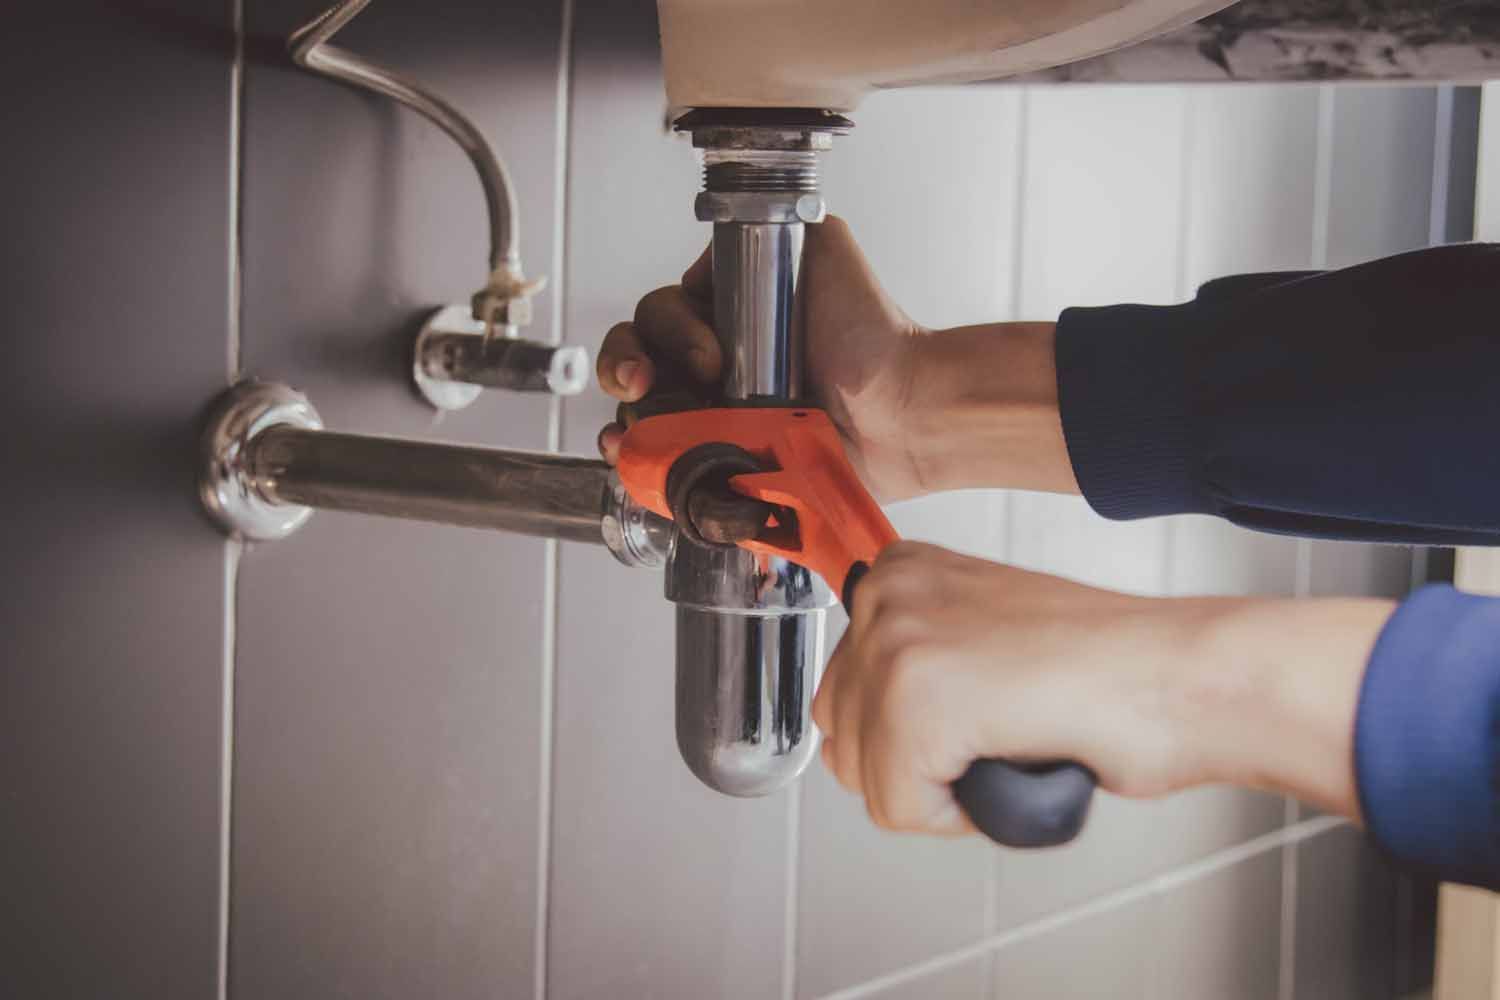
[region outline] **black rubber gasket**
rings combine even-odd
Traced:
[[[675,120],[673,126],[675,130],[689,132],[706,128],[751,128],[796,129],[842,133],[853,128],[854,122],[845,116],[826,110],[811,108],[752,108],[708,107],[692,109]]]
[[[695,526],[689,513],[688,501],[692,493],[699,488],[728,489],[728,480],[736,475],[765,471],[765,465],[742,447],[728,443],[716,442],[697,446],[680,455],[668,472],[666,490],[668,507],[680,531],[691,541],[709,548],[733,548],[733,543],[714,542],[704,538]]]

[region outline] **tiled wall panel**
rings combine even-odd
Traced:
[[[1281,960],[1279,929],[1282,907],[1281,851],[1275,849],[1172,889],[1157,898],[1153,926],[1154,946],[1151,951],[1148,996],[1181,1000],[1212,997],[1224,1000],[1269,1000],[1279,995]]]
[[[981,1000],[985,995],[988,961],[982,956],[953,966],[949,966],[887,987],[874,989],[867,995],[874,1000],[959,1000]]]
[[[212,997],[218,970],[219,884],[225,543],[200,515],[193,491],[197,415],[226,381],[231,27],[227,7],[182,1],[143,6],[96,3],[8,6],[0,46],[0,217],[3,221],[0,303],[8,342],[9,374],[0,403],[0,457],[6,470],[0,502],[0,899],[0,997]]]
[[[933,329],[994,320],[1009,315],[1019,132],[1020,92],[993,87],[894,92],[880,95],[861,110],[855,131],[825,157],[826,189],[834,210],[846,216],[874,268],[898,303]],[[802,786],[797,988],[800,996],[814,996],[870,978],[978,938],[985,932],[992,850],[981,842],[955,844],[884,833],[870,824],[862,802],[845,791],[817,764]],[[904,536],[942,544],[992,558],[1003,557],[1005,494],[997,491],[967,491],[895,505],[892,519]]]
[[[1398,937],[1396,922],[1398,907],[1396,880],[1389,867],[1358,831],[1343,828],[1298,845],[1298,890],[1294,919],[1295,936],[1294,995],[1298,1000],[1372,1000],[1393,995],[1396,967],[1403,944]]]
[[[1053,320],[1064,308],[1126,301],[1166,303],[1175,299],[1182,211],[1182,147],[1185,112],[1185,92],[1168,88],[1038,89],[1027,93],[1022,184],[1016,319]],[[1159,593],[1165,586],[1161,553],[1166,527],[1162,521],[1114,525],[1094,515],[1081,499],[1017,493],[1010,509],[1010,560],[1019,565],[1132,592]]]
[[[1311,268],[1318,211],[1319,90],[1309,87],[1199,87],[1188,91],[1184,167],[1186,191],[1179,299],[1191,298],[1200,284],[1219,276],[1255,272]],[[1289,595],[1295,590],[1298,544],[1292,539],[1251,532],[1213,517],[1175,517],[1170,526],[1168,590],[1179,595],[1230,594]]]
[[[1327,240],[1326,266],[1339,267],[1426,246],[1430,229],[1434,134],[1436,123],[1436,89],[1428,87],[1349,87],[1325,91],[1332,110],[1324,113],[1330,129]]]
[[[245,553],[239,579],[230,988],[241,996],[521,996],[531,992],[534,974],[545,655],[546,543],[525,538],[323,512],[295,537]],[[467,299],[486,277],[488,244],[479,189],[467,160],[444,135],[403,108],[290,68],[272,44],[312,12],[306,3],[252,0],[246,11],[252,58],[245,79],[244,372],[304,388],[332,429],[539,449],[548,446],[548,402],[494,391],[440,423],[409,388],[409,344],[427,310]],[[524,261],[533,275],[550,270],[555,233],[559,9],[548,2],[500,5],[458,0],[436,4],[375,4],[340,37],[340,44],[438,87],[496,140],[514,170]],[[554,298],[541,297],[534,331],[548,335]]]
[[[682,765],[674,740],[674,648],[672,607],[661,597],[661,573],[619,568],[603,550],[565,544],[561,549],[549,974],[549,995],[562,999],[619,996],[758,998],[779,995],[784,977],[791,798],[785,793],[758,800],[731,800],[707,789]],[[700,171],[689,143],[666,133],[652,3],[581,2],[576,12],[568,209],[565,329],[570,337],[594,345],[614,322],[629,318],[641,293],[674,282],[708,242],[707,229],[692,217]],[[592,453],[596,434],[615,407],[593,389],[564,407],[563,446],[570,451]]]

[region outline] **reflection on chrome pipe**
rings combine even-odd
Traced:
[[[200,496],[206,511],[228,534],[259,542],[288,536],[305,522],[315,507],[491,529],[605,545],[626,566],[662,566],[671,543],[671,523],[630,500],[613,469],[596,459],[325,432],[317,412],[303,395],[281,384],[246,381],[225,392],[213,407],[201,438]]]
[[[677,604],[676,725],[679,752],[692,771],[711,788],[736,796],[765,795],[785,785],[805,769],[818,745],[809,710],[823,660],[824,619],[834,597],[825,582],[802,566],[738,549],[697,544],[679,532],[666,566],[666,596]],[[700,221],[712,221],[714,324],[724,357],[723,394],[730,401],[767,405],[792,403],[802,396],[803,346],[797,296],[806,223],[822,221],[825,208],[817,191],[816,152],[849,123],[813,112],[702,110],[678,121],[704,152],[704,190],[696,197],[695,212]]]
[[[824,618],[834,598],[821,579],[805,568],[778,558],[758,556],[737,548],[706,547],[679,537],[668,561],[665,595],[676,603],[676,728],[679,751],[692,772],[712,788],[736,796],[767,795],[803,771],[817,749],[817,733],[810,720],[811,700],[823,661]]]
[[[769,794],[803,771],[819,745],[810,718],[811,702],[821,669],[824,610],[765,614],[737,614],[678,605],[677,612],[676,736],[682,759],[699,779],[719,792],[742,797]]]
[[[553,455],[475,448],[274,426],[252,440],[246,457],[256,491],[273,502],[429,521],[602,544],[602,516],[610,494],[610,469],[603,461]]]
[[[722,222],[714,225],[712,250],[715,321],[725,360],[725,396],[737,400],[767,398],[784,401],[801,396],[802,360],[794,307],[805,228],[801,222],[783,223]]]

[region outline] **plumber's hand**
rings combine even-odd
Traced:
[[[973,830],[948,788],[976,757],[1075,759],[1092,766],[1104,788],[1132,795],[1158,794],[1193,782],[1198,768],[1187,749],[1177,744],[1160,680],[1151,669],[1131,669],[1165,648],[1192,643],[1191,623],[1157,619],[1147,612],[1151,602],[981,560],[920,543],[900,542],[887,549],[857,588],[851,624],[831,658],[813,704],[813,716],[824,735],[823,760],[845,788],[863,795],[873,821],[889,829],[954,834]]]
[[[946,489],[993,486],[1077,493],[1059,421],[1051,323],[1004,323],[931,332],[912,321],[884,292],[844,221],[830,216],[825,223],[807,226],[801,287],[806,343],[806,385],[811,401],[826,409],[843,436],[849,454],[870,490],[881,500],[891,501]],[[635,402],[656,389],[683,388],[664,384],[676,376],[712,390],[719,382],[723,359],[711,327],[713,294],[710,256],[706,252],[685,274],[681,285],[657,289],[639,302],[634,321],[618,324],[609,332],[598,354],[597,371],[602,389],[624,402]],[[600,452],[613,463],[624,428],[612,423],[599,434]]]
[[[806,227],[802,283],[806,346],[806,382],[813,401],[829,411],[867,485],[882,499],[898,499],[924,492],[924,472],[912,447],[906,416],[913,374],[912,344],[923,333],[883,291],[844,221],[831,217],[824,223]],[[599,351],[596,370],[602,389],[624,402],[635,402],[657,386],[660,363],[666,360],[708,388],[718,386],[723,358],[711,325],[713,296],[710,254],[706,251],[684,274],[681,285],[658,289],[639,301],[633,322],[620,323],[610,330]],[[601,432],[599,443],[604,456],[613,463],[624,428],[613,423]]]
[[[844,787],[863,796],[873,821],[889,829],[954,834],[972,830],[948,788],[975,758],[1072,759],[1092,767],[1104,789],[1128,796],[1152,796],[1213,780],[1278,790],[1357,818],[1352,753],[1354,707],[1368,654],[1393,605],[1388,601],[1144,598],[1117,594],[911,542],[892,544],[857,587],[851,624],[830,661],[813,705],[813,717],[824,734],[823,759]]]

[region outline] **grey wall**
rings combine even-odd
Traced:
[[[5,575],[0,601],[0,993],[9,996],[211,996],[217,986],[226,549],[197,512],[191,456],[198,415],[225,382],[228,335],[229,13],[184,0],[145,8],[99,8],[46,25],[7,27],[0,64],[4,148],[0,155],[0,222],[4,252],[0,294],[8,344],[0,452],[6,470],[0,540]]]
[[[2,441],[9,476],[0,531],[9,580],[0,591],[0,995],[187,997],[1196,997],[1390,997],[1424,973],[1405,946],[1422,908],[1352,831],[1272,796],[1209,788],[1153,804],[1104,799],[1087,837],[1065,851],[1033,856],[880,833],[817,766],[797,788],[751,803],[710,794],[679,764],[672,736],[670,613],[654,576],[622,570],[594,548],[322,513],[292,540],[245,549],[223,541],[195,510],[193,444],[203,406],[240,375],[284,380],[308,391],[331,428],[584,453],[612,408],[595,392],[562,404],[495,393],[439,423],[405,384],[406,349],[425,310],[466,297],[482,278],[485,241],[478,187],[452,144],[404,111],[289,69],[280,41],[317,3],[244,0],[243,8],[142,2],[30,15],[5,41],[0,196],[6,251],[0,294],[13,348]],[[851,221],[898,300],[931,325],[1053,315],[1067,303],[1179,300],[1204,278],[1244,269],[1336,265],[1417,246],[1451,229],[1445,137],[1453,103],[1430,89],[988,88],[879,94],[826,165],[830,200]],[[495,138],[517,178],[527,270],[552,276],[532,332],[590,345],[649,288],[672,281],[706,240],[689,207],[698,171],[687,145],[666,135],[651,2],[379,2],[340,41],[438,86]],[[974,491],[893,509],[904,533],[1123,589],[1148,593],[1401,593],[1422,567],[1409,550],[1271,540],[1202,519],[1108,525],[1076,500]]]

